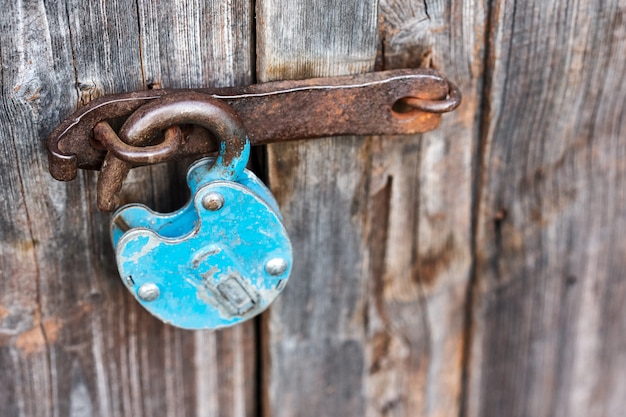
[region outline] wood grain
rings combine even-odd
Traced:
[[[262,339],[264,343],[264,416],[293,416],[362,415],[364,411],[365,331],[364,324],[367,293],[367,273],[364,250],[366,237],[364,225],[367,213],[368,141],[361,138],[346,137],[268,147],[269,181],[281,207],[294,248],[294,264],[289,284],[266,316]],[[371,71],[374,67],[377,45],[377,9],[375,1],[354,0],[339,2],[328,0],[293,2],[262,0],[257,2],[257,76],[259,81],[338,75]]]
[[[95,209],[95,174],[81,174],[77,180],[66,184],[54,181],[47,173],[44,138],[55,125],[77,107],[102,94],[151,88],[220,85],[252,82],[252,7],[249,1],[211,2],[200,4],[117,1],[101,2],[74,1],[60,2],[29,1],[6,4],[0,20],[3,35],[0,39],[2,95],[0,157],[1,210],[0,288],[0,416],[184,416],[249,416],[256,413],[256,338],[253,324],[215,333],[178,331],[157,321],[140,308],[119,283],[108,236],[108,217]],[[181,203],[176,180],[168,180],[177,168],[157,167],[144,169],[132,175],[124,191],[126,200],[145,202],[158,209],[170,209]]]
[[[473,344],[470,367],[468,416],[622,416],[626,401],[626,302],[625,259],[626,238],[625,139],[626,3],[621,1],[563,3],[554,1],[496,1],[491,4],[486,96],[481,151],[481,168],[476,247],[476,274],[473,307]]]
[[[313,0],[290,5],[265,0],[257,3],[258,79],[291,78],[374,70],[376,52],[379,69],[425,66],[437,66],[460,84],[467,96],[463,107],[432,134],[402,138],[335,138],[312,143],[269,147],[270,183],[279,200],[295,245],[295,271],[284,294],[268,314],[263,335],[266,352],[264,368],[267,415],[357,415],[438,416],[459,414],[462,388],[466,291],[471,271],[472,150],[479,137],[476,125],[483,60],[480,48],[484,27],[484,10],[445,3],[426,8],[420,1],[381,1],[376,25],[360,10],[377,8],[376,2],[344,3],[353,13]],[[454,26],[455,39],[448,36]],[[355,61],[367,64],[356,68]]]
[[[434,131],[419,136],[396,138],[388,137],[376,138],[373,143],[370,188],[370,244],[368,257],[371,265],[369,314],[367,343],[370,357],[368,380],[369,415],[422,416],[454,416],[460,413],[464,384],[466,301],[472,266],[471,236],[473,156],[479,133],[475,121],[479,117],[483,59],[482,49],[485,10],[480,3],[428,2],[381,0],[380,8],[381,65],[386,69],[401,67],[434,67],[458,84],[463,92],[463,103],[455,112],[445,115],[442,125]]]

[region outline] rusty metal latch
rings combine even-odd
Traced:
[[[437,72],[430,69],[409,69],[369,73],[360,75],[264,83],[241,88],[229,88],[174,90],[168,89],[142,91],[101,97],[84,106],[59,125],[48,137],[49,169],[54,178],[64,181],[74,180],[78,168],[102,170],[98,181],[98,205],[101,210],[112,211],[119,205],[117,195],[128,172],[133,167],[172,160],[194,155],[207,155],[216,151],[218,141],[203,127],[189,122],[179,123],[171,112],[185,114],[185,98],[192,96],[198,100],[218,100],[228,105],[239,115],[247,131],[251,145],[256,145],[293,140],[345,135],[390,135],[422,133],[436,128],[441,119],[441,113],[453,110],[460,104],[461,95],[457,87]],[[117,132],[110,126],[125,118],[122,128]]]

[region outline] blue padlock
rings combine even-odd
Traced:
[[[114,214],[111,229],[112,240],[115,250],[118,269],[123,282],[139,303],[160,320],[175,326],[188,329],[215,329],[234,325],[257,315],[266,309],[282,291],[288,279],[292,266],[292,248],[274,197],[264,184],[251,172],[245,169],[250,154],[250,145],[242,123],[236,115],[222,104],[189,103],[202,113],[205,107],[210,117],[201,118],[200,124],[209,129],[220,142],[218,158],[204,158],[193,164],[187,172],[187,182],[191,191],[191,199],[183,208],[172,213],[157,213],[140,204],[125,205]]]

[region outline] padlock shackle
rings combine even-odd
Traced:
[[[98,207],[105,211],[111,211],[119,206],[119,193],[124,179],[133,166],[159,163],[172,159],[181,141],[185,141],[178,124],[194,124],[206,128],[220,143],[216,160],[212,170],[218,178],[236,180],[243,171],[249,158],[250,146],[245,127],[242,121],[235,111],[226,104],[206,94],[194,92],[174,92],[159,97],[159,99],[142,106],[129,116],[121,128],[118,136],[107,122],[100,122],[94,128],[94,135],[109,151],[104,161],[98,181]],[[161,144],[146,146],[158,132],[165,130],[165,139]]]
[[[246,130],[243,123],[234,110],[224,103],[205,94],[184,92],[168,95],[141,107],[128,117],[119,132],[119,140],[113,135],[108,135],[101,137],[106,141],[111,141],[109,148],[114,155],[127,162],[134,164],[152,164],[168,161],[176,150],[178,142],[182,140],[181,135],[174,135],[157,145],[145,146],[137,146],[148,142],[157,134],[170,126],[184,124],[193,124],[201,126],[210,131],[220,142],[218,159],[216,165],[220,164],[240,173],[245,166],[248,158],[246,150],[249,146]],[[237,161],[242,160],[243,167],[239,170]]]

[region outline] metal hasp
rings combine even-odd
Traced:
[[[135,298],[152,314],[164,322],[186,329],[215,329],[233,325],[255,316],[268,307],[280,293],[289,277],[292,263],[292,249],[276,202],[270,192],[254,174],[245,169],[249,156],[250,148],[245,131],[238,117],[224,103],[188,100],[184,101],[187,114],[168,110],[169,117],[160,122],[165,126],[176,120],[196,120],[221,140],[217,158],[202,158],[188,169],[187,182],[192,195],[188,204],[176,212],[163,214],[154,212],[144,205],[127,204],[115,213],[112,220],[111,233],[120,277]],[[154,127],[146,127],[148,135]]]
[[[209,155],[217,150],[217,141],[209,131],[193,122],[170,119],[164,108],[179,110],[187,98],[221,101],[230,106],[242,119],[252,145],[293,140],[343,135],[392,135],[422,133],[436,128],[441,121],[441,113],[451,111],[459,105],[462,98],[458,88],[437,72],[430,69],[405,69],[370,73],[350,76],[264,83],[241,88],[196,89],[182,90],[161,89],[105,96],[92,101],[62,122],[48,137],[49,169],[54,178],[64,181],[74,180],[78,169],[102,169],[98,186],[98,205],[101,210],[112,211],[119,205],[116,195],[129,170],[133,167],[191,156]],[[121,129],[116,133],[109,122],[126,118]],[[165,119],[174,121],[169,129],[161,123]]]

